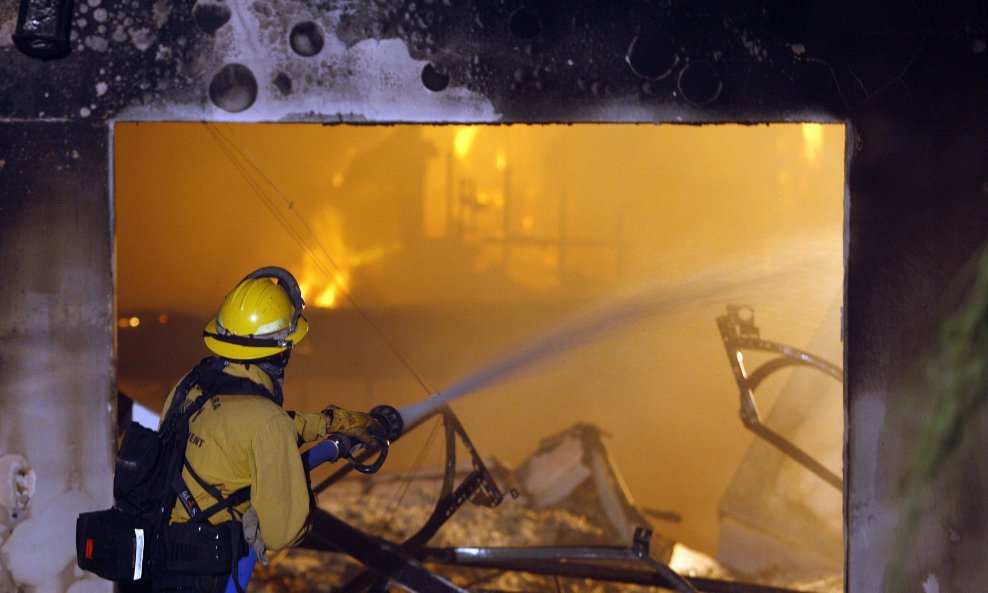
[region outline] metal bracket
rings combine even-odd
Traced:
[[[754,312],[750,307],[728,305],[726,314],[717,318],[717,323],[731,368],[739,390],[740,402],[739,414],[744,426],[837,489],[843,492],[843,479],[834,473],[812,456],[787,438],[763,424],[760,419],[753,391],[772,373],[790,366],[807,366],[822,371],[838,381],[843,381],[843,369],[807,352],[790,346],[762,339],[754,320]],[[743,363],[742,349],[775,353],[781,355],[766,362],[752,372],[748,372]]]
[[[404,555],[414,556],[438,531],[442,526],[467,500],[490,507],[498,506],[503,499],[503,495],[466,433],[458,419],[449,407],[444,407],[442,411],[445,433],[446,456],[444,480],[439,500],[429,518],[417,532],[400,544],[394,544]],[[357,575],[339,589],[339,593],[355,593],[369,589],[374,589],[375,581],[382,577],[393,578],[389,575],[384,575],[373,565],[364,563],[372,570],[363,572]],[[458,436],[471,458],[473,469],[457,487],[453,487],[456,464],[456,440]]]
[[[652,535],[652,529],[640,526],[635,529],[633,537],[632,548],[632,553],[640,559],[649,555],[649,548]]]

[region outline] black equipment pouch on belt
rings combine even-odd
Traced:
[[[231,565],[248,552],[244,538],[242,522],[234,520],[215,525],[205,521],[193,521],[168,525],[162,530],[153,520],[112,508],[105,510],[80,514],[77,520],[76,533],[77,559],[80,567],[108,580],[119,582],[137,581],[166,571],[187,574],[220,574],[231,571]],[[160,540],[155,538],[164,533]]]
[[[132,422],[126,431],[118,453],[113,488],[115,504],[111,509],[79,514],[76,528],[77,563],[80,567],[110,581],[131,582],[166,572],[193,574],[221,574],[229,571],[247,551],[241,524],[233,512],[233,507],[249,499],[249,486],[224,498],[217,488],[204,482],[184,458],[189,431],[189,420],[212,396],[233,393],[272,396],[263,386],[223,373],[225,362],[217,358],[207,358],[194,368],[177,387],[159,433]],[[219,502],[204,510],[199,510],[181,476],[184,466],[200,485]],[[169,525],[173,507],[179,498],[190,515],[190,522]],[[208,518],[222,509],[229,510],[232,520],[216,525],[209,523]],[[203,393],[187,405],[182,405],[195,384]]]
[[[105,510],[80,514],[77,520],[76,533],[77,560],[80,567],[106,579],[119,582],[137,581],[147,577],[151,567],[159,563],[153,561],[150,555],[151,548],[150,544],[155,529],[153,520],[113,508]]]

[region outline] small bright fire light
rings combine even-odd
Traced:
[[[140,321],[139,317],[134,316],[136,317],[131,317],[128,321],[130,327],[138,327],[140,323]]]
[[[337,299],[338,289],[335,284],[331,284],[321,291],[317,297],[313,301],[314,306],[322,308],[332,308],[336,303]]]
[[[499,150],[496,155],[496,159],[495,166],[498,171],[504,171],[507,166],[507,158],[505,153],[501,150]]]
[[[306,305],[318,308],[334,308],[338,305],[341,292],[346,287],[346,277],[337,276],[334,280],[324,280],[324,276],[315,272],[308,272],[298,284],[303,295]]]
[[[808,162],[815,162],[822,148],[824,136],[824,128],[822,124],[810,123],[803,123],[801,126],[804,145],[804,153]]]
[[[455,133],[454,140],[454,152],[457,157],[461,159],[465,158],[469,152],[480,128],[473,126],[459,128]]]

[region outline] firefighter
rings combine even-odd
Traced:
[[[216,392],[190,420],[183,475],[186,496],[180,494],[171,512],[170,525],[185,523],[200,510],[222,508],[207,517],[213,526],[236,520],[235,529],[242,529],[247,542],[263,561],[265,549],[277,550],[297,544],[310,529],[308,519],[313,499],[298,448],[301,443],[319,440],[332,433],[341,433],[370,447],[372,435],[385,433],[380,423],[368,414],[330,406],[320,413],[290,412],[282,409],[284,373],[293,348],[305,337],[310,327],[302,312],[304,303],[297,282],[287,270],[270,266],[249,274],[224,299],[215,318],[208,322],[203,334],[206,346],[217,356],[210,360],[220,379],[211,381]],[[222,592],[231,574],[200,575],[191,570],[185,573],[171,571],[152,579],[152,590],[207,593]],[[203,389],[196,384],[185,397],[185,402],[193,402]],[[232,554],[235,559],[246,550],[242,543]],[[169,410],[176,391],[172,391],[163,409]]]

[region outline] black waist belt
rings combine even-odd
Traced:
[[[167,570],[171,572],[194,574],[214,574],[229,573],[233,564],[241,557],[247,553],[241,522],[232,520],[216,525],[203,521],[189,522],[169,525],[165,534],[165,554]]]

